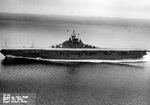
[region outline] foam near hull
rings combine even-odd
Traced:
[[[43,59],[39,57],[35,58],[25,57],[17,56],[7,55],[6,58],[17,58],[21,59],[19,58],[24,59],[32,60],[41,61],[49,62],[62,63],[129,63],[140,62],[144,62],[149,61],[150,63],[150,55],[147,55],[141,58],[131,59],[126,59],[114,60],[110,60],[96,59],[87,59],[73,60],[59,59]]]

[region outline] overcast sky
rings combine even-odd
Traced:
[[[66,15],[85,16],[94,16],[113,17],[134,18],[150,19],[150,0],[0,0],[0,12],[20,13],[25,13],[44,14],[55,14]]]

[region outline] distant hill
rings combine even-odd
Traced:
[[[22,14],[16,13],[18,14],[10,13],[0,13],[0,20],[14,21],[18,21],[35,22],[47,22],[59,24],[75,24],[92,25],[102,25],[106,26],[108,25],[115,26],[119,26],[136,27],[150,27],[150,20],[146,19],[148,20],[140,19],[132,19],[120,18],[116,18],[100,17],[88,17],[72,16],[58,15],[52,14],[54,15],[46,15],[30,14]]]

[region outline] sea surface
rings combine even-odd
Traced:
[[[36,105],[150,105],[150,53],[149,53],[142,58],[138,59],[118,60],[93,60],[89,62],[65,62],[65,63],[46,61],[40,61],[17,59],[7,59],[0,53],[0,93],[36,93]],[[150,31],[149,28],[130,27],[108,26],[87,26],[83,25],[59,24],[52,24],[30,23],[17,23],[0,21],[0,46],[4,46],[7,39],[7,46],[19,46],[17,45],[25,46],[31,46],[34,39],[35,46],[48,46],[51,44],[58,44],[68,39],[70,35],[70,30],[75,29],[81,33],[81,37],[85,43],[96,45],[102,47],[121,48],[119,47],[128,48],[142,48],[146,49],[149,48]],[[69,33],[65,32],[69,28]]]
[[[17,59],[19,60],[11,59],[5,59],[3,55],[0,55],[0,61],[1,59],[0,68],[0,82],[1,84],[0,88],[0,92],[5,93],[36,93],[36,105],[149,105],[150,103],[150,52],[146,56],[141,59],[135,60],[126,61],[128,62],[123,61],[119,61],[113,62],[105,60],[105,61],[100,60],[100,62],[86,63],[61,63],[43,62],[27,60]]]

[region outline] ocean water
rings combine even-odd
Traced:
[[[44,61],[26,60],[20,59],[7,59],[0,53],[0,93],[36,93],[36,105],[149,105],[150,103],[150,52],[149,54],[139,59],[117,60],[96,60],[76,62],[67,62],[61,63],[60,62]],[[127,48],[131,47],[149,48],[149,34],[150,32],[148,28],[123,27],[103,26],[90,26],[74,25],[64,24],[66,25],[58,24],[51,24],[47,26],[47,24],[42,25],[39,23],[30,24],[20,23],[7,23],[1,22],[0,29],[0,45],[3,46],[6,39],[8,46],[17,46],[19,45],[24,46],[28,46],[32,45],[33,39],[35,42],[35,46],[48,46],[51,44],[56,44],[68,39],[71,34],[66,34],[66,29],[69,28],[69,30],[74,29],[78,30],[81,33],[83,33],[82,38],[87,43],[99,46],[106,47],[122,47]]]
[[[66,63],[62,64],[49,62],[43,62],[27,60],[17,59],[19,60],[9,59],[5,59],[3,55],[0,55],[1,62],[0,65],[0,80],[1,84],[0,88],[0,92],[7,93],[36,93],[36,105],[149,105],[150,103],[150,53],[140,60],[133,60],[126,62],[118,61],[116,62],[104,61],[89,63]]]

